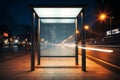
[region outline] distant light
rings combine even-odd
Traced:
[[[119,34],[120,32],[120,30],[118,29],[113,29],[112,32],[112,34]]]
[[[39,17],[53,17],[51,18],[56,17],[77,17],[80,12],[82,9],[83,8],[33,8]]]
[[[105,39],[102,39],[102,41],[105,41]]]
[[[28,41],[27,37],[25,40],[26,41]]]
[[[106,32],[107,37],[108,35],[112,35],[112,34],[111,30],[110,30]]]
[[[10,38],[11,43],[13,40],[13,38]]]
[[[13,37],[16,38],[16,36]]]
[[[99,20],[103,21],[106,20],[107,16],[107,14],[105,13],[100,13],[99,18]]]
[[[8,37],[8,33],[4,32],[3,36],[6,37]]]
[[[16,39],[13,41],[16,43],[18,43],[18,40]]]
[[[23,41],[22,44],[25,44],[27,42]]]
[[[84,28],[85,30],[89,30],[89,26],[87,25],[85,25]]]
[[[75,21],[75,19],[41,19],[41,22],[44,23],[74,23]]]
[[[118,27],[117,29],[113,29],[106,32],[106,34],[107,36],[112,35],[119,34],[120,33],[120,29]]]
[[[105,20],[106,15],[105,14],[101,14],[100,18],[103,20],[104,18]]]
[[[31,45],[31,42],[29,42],[29,45]]]
[[[17,38],[18,39],[20,39],[19,35]]]
[[[44,39],[42,37],[41,41],[44,42]]]
[[[9,42],[7,38],[5,41],[4,39],[4,44],[7,44],[5,45],[9,44]]]
[[[79,32],[80,31],[76,30],[76,34],[79,34]]]
[[[97,41],[94,41],[94,43],[97,43]]]

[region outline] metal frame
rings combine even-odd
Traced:
[[[49,5],[51,6],[46,6],[42,5],[38,6],[40,5],[32,5],[32,13],[33,11],[32,15],[32,19],[33,17],[32,22],[32,27],[33,25],[32,30],[32,36],[31,43],[32,41],[31,52],[31,71],[34,71],[35,69],[35,15],[38,15],[34,12],[33,7],[52,7],[50,8],[54,7],[78,7],[83,8],[80,15],[78,15],[78,17],[76,18],[75,25],[76,29],[74,30],[78,30],[77,21],[77,19],[79,16],[81,16],[81,20],[82,26],[81,24],[82,28],[82,47],[85,47],[85,36],[84,31],[85,33],[84,29],[85,21],[85,9],[86,5],[81,5],[83,6],[78,5],[68,6],[63,5],[59,6],[58,5],[56,6],[55,5],[53,6]],[[40,65],[40,56],[41,58],[40,54],[41,50],[40,52],[40,19],[42,18],[38,17],[38,46],[37,44],[38,48],[38,65]],[[86,50],[84,49],[82,49],[82,71],[86,71]],[[78,43],[77,39],[78,41],[77,36],[78,36],[75,31],[76,36],[75,34],[75,41],[76,39],[75,44],[76,44],[75,49],[75,62],[77,66],[78,64]]]
[[[85,34],[84,26],[85,24],[85,9],[84,7],[81,13],[81,20],[82,32],[82,47],[86,47]],[[86,71],[86,49],[82,49],[82,71]]]
[[[31,71],[34,71],[35,69],[35,12],[32,13],[32,19],[33,17],[32,22],[32,34],[31,38],[32,36],[31,41],[32,42],[31,46],[32,44],[31,49]]]
[[[38,65],[40,65],[40,53],[41,55],[40,50],[40,18],[38,18]]]
[[[76,32],[78,30],[78,26],[77,23],[78,25],[77,20],[76,18],[75,22],[75,61],[77,66],[78,64],[78,34]]]

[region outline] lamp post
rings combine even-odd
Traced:
[[[80,36],[79,38],[80,33],[79,30],[76,30],[77,40],[78,42],[79,40]]]
[[[111,35],[112,33],[112,19],[115,17],[109,16],[105,13],[101,13],[99,16],[99,20],[102,21],[106,21],[104,20],[109,19],[109,27],[111,30]]]
[[[101,13],[99,17],[100,22],[101,21],[104,21],[107,17],[106,13]]]
[[[112,19],[115,17],[109,16],[105,13],[102,13],[100,14],[98,19],[101,21],[104,21],[109,18],[109,25],[111,29],[112,26]]]
[[[87,25],[85,25],[84,28],[85,30],[89,30],[89,26]]]
[[[105,26],[104,22],[105,22],[107,18],[108,18],[107,13],[103,13],[105,12],[101,13],[98,15],[98,19],[101,23],[102,21],[102,26]],[[101,30],[100,36],[105,36],[106,34],[105,35],[107,27],[102,27],[100,28]]]
[[[85,41],[86,39],[86,31],[90,30],[89,29],[89,26],[87,25],[84,26],[85,34]]]
[[[111,15],[109,18],[109,24],[111,25],[109,25],[112,30],[112,19],[114,19],[113,15],[112,17]]]
[[[76,30],[76,34],[79,34],[79,32],[80,31]]]

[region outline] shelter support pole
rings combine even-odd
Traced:
[[[85,10],[84,7],[81,13],[81,18],[82,30],[82,47],[86,47],[85,36],[85,32],[84,28],[85,22]],[[82,49],[82,71],[86,71],[86,49]]]
[[[35,13],[33,11],[32,16],[32,38],[31,42],[32,40],[31,49],[31,71],[34,71],[35,69]]]
[[[40,18],[38,18],[38,65],[40,65],[40,51],[41,53],[40,44]]]
[[[77,22],[77,18],[75,21],[75,61],[77,66],[78,64],[78,34],[77,33],[78,29]]]

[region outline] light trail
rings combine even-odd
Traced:
[[[78,48],[89,50],[99,51],[103,52],[112,53],[114,51],[112,50],[104,49],[92,48],[88,47],[84,47],[78,46]],[[64,46],[73,47],[75,47],[75,44],[64,44]]]
[[[114,50],[109,50],[103,49],[93,48],[83,47],[79,46],[78,48],[90,50],[92,50],[104,52],[112,53],[113,51]]]

